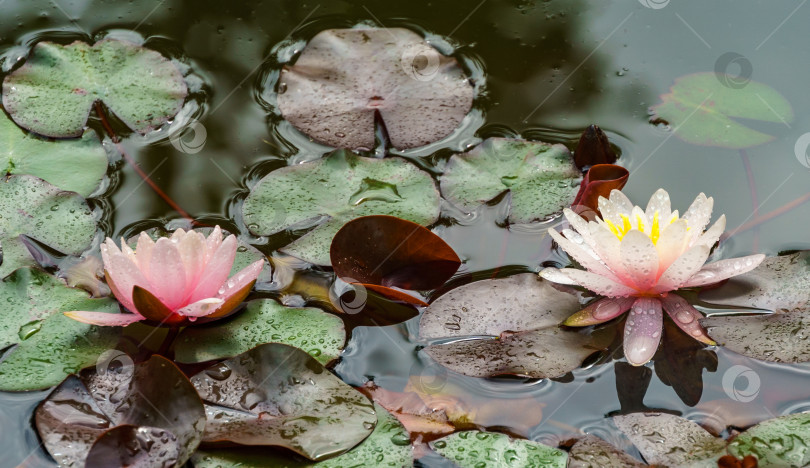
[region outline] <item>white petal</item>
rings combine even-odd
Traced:
[[[582,249],[581,246],[565,238],[553,229],[549,229],[549,234],[560,246],[564,251],[586,269],[600,275],[609,277],[614,280],[618,280],[615,276],[601,261]]]
[[[181,315],[191,317],[202,317],[210,314],[216,311],[217,309],[224,301],[218,298],[206,298],[188,305],[175,312]]]
[[[637,288],[641,292],[646,291],[654,285],[658,276],[659,259],[655,246],[647,235],[637,230],[631,230],[623,238],[620,245],[620,252],[624,269]]]
[[[646,364],[654,355],[660,342],[663,322],[663,316],[660,301],[656,298],[648,298],[644,297],[636,300],[632,307],[627,319],[625,326],[624,347],[625,357],[631,365],[638,366]]]
[[[596,253],[613,273],[618,278],[628,277],[623,265],[620,250],[620,240],[607,228],[594,223],[591,233],[594,242],[593,247]]]
[[[687,222],[684,220],[678,220],[673,223],[668,225],[661,230],[656,246],[659,259],[659,264],[658,275],[660,276],[676,259],[682,255],[689,246],[688,243],[689,235],[687,229]]]
[[[707,264],[684,283],[683,287],[688,287],[701,286],[716,283],[731,277],[746,273],[756,268],[764,259],[766,255],[760,254],[750,256],[723,260]]]
[[[706,195],[701,192],[692,204],[682,218],[687,220],[690,230],[691,237],[694,242],[704,231],[710,220],[713,207],[713,198],[704,196]]]
[[[660,277],[655,291],[661,293],[679,289],[688,280],[703,267],[709,254],[710,248],[703,245],[697,245],[688,250],[676,260],[672,264]]]
[[[583,218],[577,214],[572,210],[566,208],[563,212],[566,218],[573,228],[575,230],[581,235],[586,243],[591,244],[590,235],[590,230],[588,226],[588,221]]]
[[[611,297],[625,297],[635,294],[636,290],[631,287],[617,282],[609,278],[586,271],[577,269],[565,268],[560,271],[579,285],[602,296]]]
[[[671,202],[669,194],[663,189],[658,189],[652,196],[649,201],[645,211],[648,219],[652,220],[656,212],[659,214],[659,222],[663,222],[668,221],[671,215]]]
[[[539,274],[540,277],[548,281],[559,284],[568,285],[578,285],[576,282],[563,273],[560,269],[549,267],[542,270]]]
[[[712,247],[718,240],[725,230],[726,224],[726,219],[725,215],[721,215],[717,221],[695,241],[695,245],[700,244]]]

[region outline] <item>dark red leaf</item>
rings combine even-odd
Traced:
[[[585,176],[582,182],[578,193],[572,206],[572,209],[579,214],[583,215],[588,212],[598,213],[598,200],[600,196],[608,197],[612,190],[621,190],[627,182],[629,175],[628,170],[620,166],[609,164],[599,164],[592,167]]]
[[[581,169],[585,167],[604,164],[612,164],[616,162],[617,157],[610,145],[607,135],[596,125],[590,125],[583,133],[580,139],[574,154],[575,164]]]

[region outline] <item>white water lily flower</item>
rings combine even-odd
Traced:
[[[714,200],[701,192],[683,216],[671,211],[669,194],[660,188],[651,198],[645,210],[632,204],[622,192],[613,189],[609,199],[599,198],[600,217],[590,223],[569,209],[564,212],[573,229],[563,229],[562,234],[551,228],[549,233],[562,249],[586,269],[564,268],[546,268],[539,275],[552,282],[581,286],[605,297],[592,303],[566,320],[565,326],[586,326],[608,321],[632,309],[625,325],[624,350],[627,361],[634,365],[643,365],[652,358],[660,342],[664,309],[682,330],[695,339],[708,344],[714,344],[699,324],[700,312],[678,295],[669,293],[678,289],[712,284],[749,271],[757,267],[766,256],[754,255],[705,264],[711,249],[724,231],[726,220],[724,214],[707,231]]]

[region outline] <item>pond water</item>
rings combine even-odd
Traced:
[[[473,112],[456,134],[440,144],[402,154],[431,168],[485,137],[514,135],[575,146],[582,129],[596,122],[621,152],[620,164],[631,170],[625,194],[641,205],[659,186],[669,190],[674,206],[684,210],[700,191],[715,198],[715,213],[726,213],[729,231],[808,192],[810,167],[796,142],[810,130],[810,95],[805,88],[810,69],[806,46],[810,6],[803,2],[729,1],[632,2],[512,0],[306,1],[276,0],[227,2],[205,1],[0,0],[0,45],[8,63],[23,46],[44,39],[64,41],[116,29],[138,31],[152,48],[187,62],[200,80],[189,109],[205,130],[204,147],[190,155],[163,141],[124,138],[125,149],[176,203],[193,216],[238,230],[232,221],[248,191],[263,175],[288,163],[315,159],[330,150],[307,140],[269,110],[278,61],[321,30],[358,24],[403,26],[444,40],[480,85]],[[650,368],[634,369],[609,359],[557,380],[475,379],[441,372],[420,350],[417,317],[403,323],[382,327],[354,327],[345,353],[333,370],[352,386],[370,380],[387,389],[402,390],[411,378],[481,406],[490,405],[486,425],[553,445],[587,430],[633,452],[605,417],[650,408],[674,412],[722,432],[727,426],[744,427],[777,415],[810,410],[809,365],[787,366],[758,362],[722,349],[702,353],[702,393],[691,381],[691,397],[682,398]],[[776,137],[772,142],[743,151],[692,145],[674,137],[667,124],[650,122],[649,109],[679,76],[721,68],[732,75],[746,74],[750,64],[750,78],[776,88],[792,104],[796,119],[788,123],[749,122],[752,127]],[[442,219],[435,229],[465,261],[454,282],[538,269],[543,262],[564,260],[544,233],[553,223],[506,228],[504,198],[468,217],[445,205]],[[128,165],[122,165],[103,195],[107,235],[120,236],[179,218]],[[32,410],[47,392],[0,395],[0,466],[53,466],[32,428]],[[724,241],[718,254],[727,257],[810,248],[810,203]],[[289,241],[289,234],[259,239],[244,235],[267,254]],[[543,417],[527,423],[503,409],[516,403]],[[306,267],[297,273],[298,282],[325,276],[323,269]],[[441,457],[429,455],[418,462],[425,466],[448,466]],[[746,378],[733,379],[742,370],[753,372],[756,388],[747,388]],[[735,395],[733,388],[752,391],[752,397]],[[262,294],[278,298],[281,292],[269,291]],[[740,56],[729,62],[730,52]]]

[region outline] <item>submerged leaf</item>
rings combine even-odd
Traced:
[[[0,118],[0,167],[5,166],[5,175],[14,174],[28,174],[42,179],[64,190],[76,192],[83,196],[88,196],[98,188],[107,170],[108,162],[106,153],[95,131],[89,129],[83,133],[80,139],[61,141],[48,140],[31,134],[27,134],[3,114]]]
[[[769,86],[752,80],[741,87],[727,86],[726,75],[708,72],[687,75],[676,79],[668,94],[661,95],[662,102],[652,108],[656,118],[664,120],[672,125],[676,136],[689,143],[736,149],[746,148],[772,141],[774,137],[751,128],[733,119],[747,119],[779,123],[792,121],[794,116],[790,103],[777,91]]]
[[[312,230],[281,250],[286,253],[319,265],[330,265],[329,247],[334,236],[345,223],[359,217],[378,214],[390,215],[424,225],[432,224],[439,217],[439,195],[431,176],[405,160],[398,158],[373,159],[358,156],[347,151],[336,151],[324,159],[275,170],[258,182],[244,202],[243,213],[245,221],[253,234],[265,236],[298,226],[318,224]]]
[[[187,94],[187,86],[179,69],[159,53],[129,42],[111,39],[105,39],[92,45],[79,41],[64,45],[48,42],[37,43],[22,66],[6,76],[3,85],[3,105],[17,124],[33,132],[50,137],[76,137],[81,135],[89,114],[96,101],[101,101],[123,122],[130,128],[141,133],[145,133],[163,124],[180,110]]]
[[[336,148],[369,149],[374,147],[374,117],[379,114],[393,146],[399,149],[419,147],[444,138],[458,126],[472,106],[473,87],[455,59],[441,54],[416,33],[402,28],[367,29],[333,29],[322,31],[311,39],[295,63],[284,67],[278,85],[278,105],[282,115],[298,129],[314,139]]]
[[[454,155],[448,162],[441,180],[441,191],[446,199],[466,212],[471,212],[484,203],[507,191],[511,194],[509,221],[516,223],[527,223],[538,220],[545,220],[560,212],[574,201],[581,175],[568,149],[561,144],[551,145],[539,142],[501,138],[489,138],[465,154]]]
[[[96,327],[75,321],[63,315],[64,310],[84,310],[114,313],[118,311],[118,304],[108,299],[90,299],[84,291],[70,288],[56,278],[40,270],[24,268],[15,271],[0,283],[0,303],[4,304],[0,312],[0,349],[17,344],[0,364],[0,391],[25,391],[45,388],[58,384],[68,374],[94,363],[100,354],[116,345],[121,329]]]
[[[466,431],[456,433],[431,443],[431,448],[439,454],[452,461],[461,468],[478,468],[485,466],[491,468],[531,467],[566,468],[568,457],[564,451],[535,442],[527,440],[513,439],[504,434],[478,431]]]
[[[188,327],[183,330],[176,340],[175,355],[178,362],[187,363],[195,363],[230,357],[240,354],[258,345],[270,342],[283,343],[303,349],[324,365],[338,358],[346,339],[344,325],[340,318],[316,308],[298,308],[286,307],[271,299],[259,299],[248,303],[246,309],[233,319],[215,326]]]
[[[96,224],[94,216],[85,200],[74,192],[65,192],[42,180],[28,175],[12,175],[0,180],[0,241],[3,251],[3,261],[0,267],[0,277],[4,277],[19,267],[35,265],[35,261],[19,236],[25,235],[59,252],[72,255],[77,255],[89,248],[96,232]]]
[[[207,417],[204,440],[208,442],[227,441],[244,445],[270,445],[288,448],[312,460],[318,461],[346,451],[359,443],[371,433],[376,421],[373,405],[367,398],[340,380],[304,351],[280,343],[270,343],[259,346],[231,359],[215,364],[190,379],[205,402]]]
[[[144,363],[134,364],[124,353],[112,351],[107,359],[102,359],[96,367],[83,370],[78,376],[71,375],[51,393],[47,399],[37,407],[34,418],[37,429],[47,450],[61,466],[105,466],[152,466],[159,461],[161,466],[182,466],[199,445],[205,421],[204,408],[193,387],[185,376],[174,364],[157,354]]]

